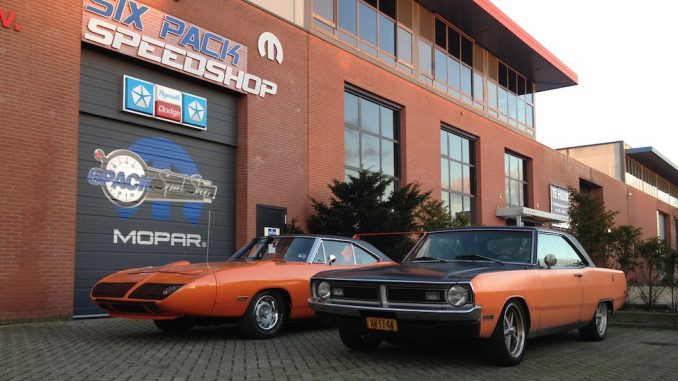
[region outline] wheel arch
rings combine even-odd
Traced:
[[[512,301],[516,301],[520,305],[524,312],[527,326],[526,328],[526,332],[529,336],[532,324],[530,310],[528,305],[525,299],[522,295],[515,295],[507,297],[501,310],[502,312],[506,306]],[[499,319],[497,319],[497,324],[499,324]]]

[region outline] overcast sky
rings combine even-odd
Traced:
[[[490,0],[498,7],[575,72],[579,78],[580,85],[538,93],[536,100],[536,132],[538,141],[552,148],[557,148],[621,140],[634,147],[652,146],[673,163],[678,164],[678,0],[647,0],[643,1],[617,0],[580,0],[558,1],[530,0]]]

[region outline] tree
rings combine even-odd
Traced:
[[[651,311],[660,296],[664,293],[665,289],[660,287],[663,282],[665,274],[667,259],[672,251],[666,241],[655,237],[647,240],[638,245],[638,254],[644,263],[640,265],[638,273],[639,279],[648,289],[641,287],[641,298],[646,304]]]
[[[617,268],[623,271],[628,279],[628,274],[636,268],[638,255],[636,248],[641,242],[642,229],[629,225],[623,225],[618,227],[613,228],[607,237],[607,248],[606,253],[608,261],[608,267]]]
[[[410,232],[449,227],[455,223],[449,216],[441,201],[431,199],[431,191],[422,192],[420,185],[416,183],[410,183],[397,188],[388,196],[383,195],[393,181],[381,173],[363,170],[356,176],[350,176],[347,182],[334,181],[328,185],[333,195],[328,203],[312,199],[312,205],[316,213],[308,218],[308,230],[313,233],[330,234],[349,236],[359,233]],[[378,236],[364,237],[394,260],[401,260],[415,242],[410,236]]]
[[[296,218],[291,218],[289,222],[286,225],[286,234],[302,234],[304,233],[303,228],[300,227]]]
[[[603,201],[589,193],[581,193],[570,187],[568,189],[570,193],[570,202],[569,213],[570,221],[569,232],[576,237],[584,248],[591,256],[595,263],[600,266],[604,266],[608,261],[606,257],[605,250],[608,233],[614,225],[614,218],[618,211],[612,211],[606,210]]]

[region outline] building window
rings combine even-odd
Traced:
[[[657,211],[657,237],[662,240],[666,240],[667,238],[666,232],[667,218],[667,214],[664,213],[660,211]]]
[[[495,59],[490,62],[490,72],[488,84],[488,107],[492,110],[491,114],[512,126],[530,135],[534,135],[534,104],[533,83],[502,62]]]
[[[464,36],[440,19],[435,17],[435,36],[434,67],[435,86],[439,89],[448,93],[457,98],[461,98],[465,102],[471,104],[473,93],[473,72],[472,68],[473,62],[473,45],[472,41]]]
[[[625,160],[626,164],[625,183],[674,207],[678,207],[678,186],[674,184],[670,181],[660,176],[635,160],[627,156]]]
[[[397,110],[377,101],[352,92],[346,91],[344,95],[345,137],[345,176],[357,176],[359,170],[363,169],[373,171],[380,171],[394,181],[387,193],[388,195],[398,184],[399,179],[398,150],[398,114]]]
[[[441,196],[445,206],[453,218],[460,213],[469,217],[473,223],[474,219],[475,187],[475,168],[474,141],[466,137],[443,128],[441,132]]]
[[[534,107],[534,86],[532,82],[471,40],[440,15],[433,13],[416,1],[408,0],[312,0],[312,29],[352,47],[430,87],[445,93],[448,97],[460,100],[466,105],[527,135],[535,137]]]
[[[412,74],[412,2],[399,0],[313,0],[313,25],[318,29],[330,34],[344,42],[349,44],[389,65]]]
[[[527,188],[526,169],[527,160],[509,153],[505,153],[505,190],[506,206],[527,206]]]

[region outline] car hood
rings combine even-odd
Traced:
[[[441,282],[469,281],[478,275],[483,273],[524,269],[530,265],[502,264],[491,262],[469,261],[456,261],[447,263],[437,263],[407,262],[394,266],[372,267],[358,269],[327,271],[318,274],[313,278],[324,278],[328,279],[383,282],[430,282],[434,283]]]
[[[152,266],[121,271],[120,273],[127,274],[137,274],[160,273],[176,274],[195,275],[202,275],[224,270],[235,268],[251,267],[260,266],[273,261],[244,261],[201,263],[191,263],[187,261],[178,261],[162,266]]]

